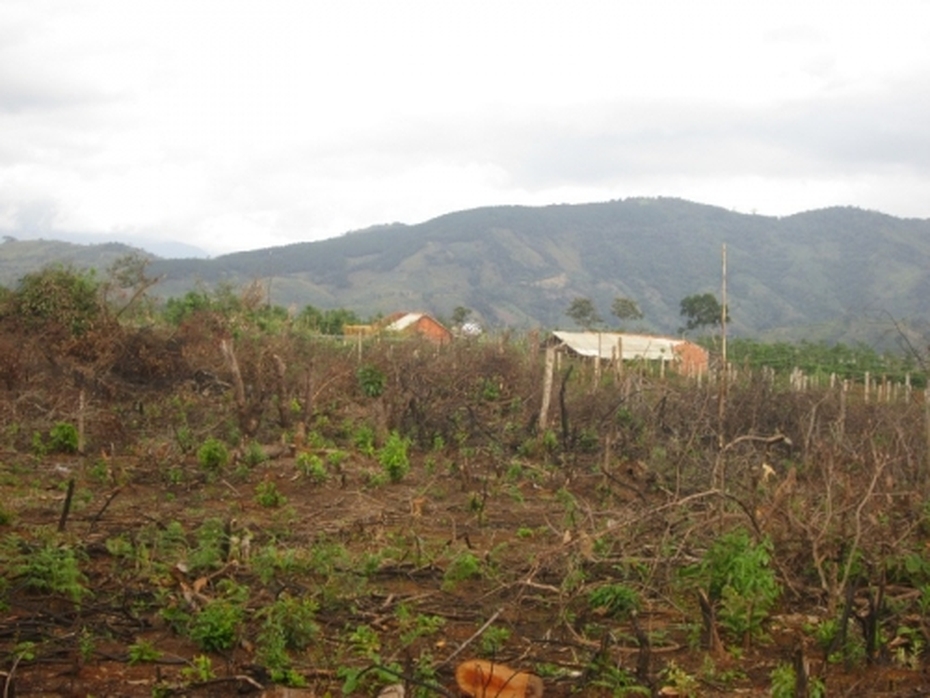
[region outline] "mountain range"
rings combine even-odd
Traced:
[[[348,308],[363,316],[419,309],[447,318],[458,305],[472,310],[472,318],[489,327],[573,327],[565,312],[575,297],[590,298],[608,327],[620,323],[609,313],[614,297],[634,299],[645,316],[624,329],[675,334],[683,324],[679,302],[688,295],[707,293],[722,296],[723,249],[725,245],[727,301],[733,335],[763,339],[859,342],[879,346],[907,334],[913,342],[930,335],[930,219],[906,219],[850,207],[834,207],[778,217],[742,213],[672,198],[632,198],[599,203],[537,207],[497,206],[450,213],[416,225],[393,224],[352,232],[335,238],[230,254],[210,259],[169,259],[152,256],[149,273],[162,279],[153,292],[163,298],[180,295],[199,286],[242,285],[258,279],[265,284],[271,303],[293,307]],[[7,240],[0,245],[0,285],[12,286],[23,273],[53,261],[101,268],[133,248],[118,244],[83,246],[60,242]],[[46,246],[28,256],[27,247]]]

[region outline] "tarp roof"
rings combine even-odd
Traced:
[[[646,335],[609,332],[572,332],[556,331],[551,333],[563,344],[579,355],[587,357],[598,357],[607,360],[612,360],[619,341],[621,343],[623,360],[631,360],[638,359],[671,361],[676,359],[675,347],[684,344],[686,340]]]

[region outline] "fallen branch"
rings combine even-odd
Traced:
[[[480,628],[451,654],[444,660],[436,665],[435,668],[441,667],[447,664],[464,650],[468,646],[485,632],[501,614],[504,609],[499,607],[492,615]]]
[[[99,520],[103,515],[115,497],[123,490],[123,486],[120,486],[109,495],[101,508],[91,521],[89,531],[92,532]]]

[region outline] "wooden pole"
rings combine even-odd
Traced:
[[[726,407],[727,378],[726,374],[727,366],[726,321],[726,277],[727,273],[726,264],[726,244],[722,245],[722,299],[721,322],[722,352],[722,364],[720,374],[720,383],[718,387],[718,446],[722,449],[725,442],[724,426]]]
[[[724,369],[726,369],[727,363],[727,263],[726,244],[722,244],[722,300],[721,323],[722,347],[722,358]]]
[[[78,425],[78,441],[77,450],[79,454],[84,455],[85,451],[85,412],[86,408],[85,393],[84,389],[82,388],[79,394]]]
[[[623,339],[622,335],[618,335],[617,343],[616,347],[617,361],[617,366],[616,366],[618,378],[622,379],[623,375],[624,368],[623,351]]]
[[[930,473],[930,385],[924,389],[925,428],[926,444],[926,461],[924,467],[920,484],[925,487],[928,473]]]
[[[844,379],[839,383],[839,414],[837,422],[837,432],[838,440],[841,441],[845,438],[846,412],[848,385],[849,386],[848,380]]]
[[[61,514],[58,525],[58,532],[63,532],[65,529],[71,506],[75,487],[75,479],[71,478],[68,482],[67,490]]]
[[[538,421],[540,433],[544,433],[547,427],[547,418],[550,404],[555,366],[555,359],[556,351],[554,346],[546,347],[544,381],[542,403]]]

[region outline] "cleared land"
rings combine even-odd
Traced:
[[[538,430],[544,363],[535,341],[503,339],[445,347],[374,341],[362,347],[286,333],[269,334],[200,317],[172,332],[122,329],[56,345],[42,332],[4,335],[0,491],[0,686],[15,687],[16,695],[150,696],[260,694],[317,695],[375,695],[388,684],[407,684],[407,695],[458,695],[453,674],[459,661],[484,658],[541,676],[547,696],[700,695],[920,695],[930,690],[924,671],[930,589],[927,426],[922,394],[894,403],[867,402],[838,390],[796,391],[755,376],[727,385],[653,375],[648,366],[604,373],[596,385],[590,365],[563,362],[556,375],[548,429]]]

